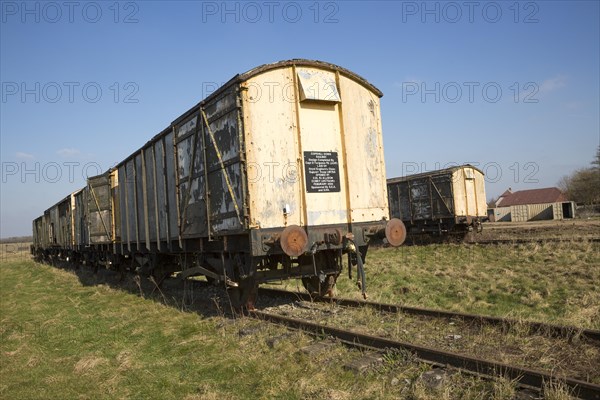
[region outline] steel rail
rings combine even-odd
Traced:
[[[600,400],[600,385],[543,372],[485,360],[412,344],[360,333],[296,319],[281,316],[260,311],[251,311],[250,316],[262,320],[310,333],[314,335],[325,335],[333,337],[347,344],[354,346],[381,350],[392,349],[398,349],[407,350],[413,353],[423,362],[448,366],[479,375],[505,377],[518,383],[519,385],[543,389],[545,383],[554,382],[559,382],[566,386],[572,395],[582,399]]]
[[[510,244],[514,245],[519,244],[526,244],[535,243],[539,244],[544,243],[569,243],[573,242],[573,238],[546,238],[526,239],[522,239],[516,238],[514,239],[485,239],[481,240],[467,241],[463,242],[464,244],[471,245],[493,245]],[[600,238],[594,237],[581,237],[583,238],[578,238],[578,242],[585,241],[593,243],[597,243],[600,242]]]
[[[596,330],[579,328],[571,326],[566,326],[547,324],[539,322],[527,321],[518,321],[513,319],[464,313],[398,305],[332,297],[328,297],[312,296],[307,293],[289,291],[285,290],[260,287],[259,293],[278,296],[292,296],[307,301],[313,301],[329,303],[333,303],[345,307],[359,308],[360,307],[369,307],[380,311],[392,313],[403,313],[437,318],[460,319],[467,322],[471,322],[481,324],[486,323],[491,325],[504,326],[516,326],[518,325],[528,327],[530,333],[540,332],[553,337],[566,338],[571,338],[577,336],[584,337],[596,342],[600,345],[600,331]]]

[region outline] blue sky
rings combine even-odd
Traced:
[[[590,164],[600,142],[599,100],[600,94],[600,10],[598,1],[466,2],[257,1],[251,2],[41,2],[1,1],[0,41],[1,121],[1,237],[31,233],[31,220],[67,194],[85,185],[84,174],[94,175],[118,163],[205,96],[207,89],[258,65],[293,58],[316,59],[338,64],[363,76],[382,91],[382,119],[388,177],[470,162],[487,172],[487,198],[495,197],[507,188],[520,189],[554,186],[561,177]]]

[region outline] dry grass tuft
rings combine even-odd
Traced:
[[[209,382],[201,382],[197,389],[197,393],[189,394],[185,396],[183,400],[219,400],[223,399],[222,393],[221,395],[218,390],[216,390],[213,384]]]
[[[544,399],[547,400],[574,400],[575,398],[571,395],[569,391],[562,382],[551,382],[545,384],[543,389]]]
[[[493,388],[493,399],[498,400],[511,400],[515,398],[516,393],[517,381],[508,379],[509,378],[500,377],[494,381]]]
[[[133,368],[134,362],[132,359],[132,355],[131,351],[127,350],[123,350],[117,355],[116,360],[118,364],[118,370],[121,371],[126,371]]]
[[[77,374],[84,374],[92,372],[96,367],[109,363],[106,358],[94,356],[90,355],[82,358],[76,363],[72,371]]]
[[[59,384],[64,380],[62,376],[58,375],[51,375],[44,378],[43,381],[46,385],[55,385]]]
[[[39,357],[35,356],[31,356],[33,357],[30,357],[26,364],[28,366],[26,367],[32,368],[37,366],[40,362],[40,361]]]
[[[339,390],[333,389],[329,389],[323,394],[325,394],[327,399],[332,400],[348,400],[352,398],[352,396],[350,392]]]

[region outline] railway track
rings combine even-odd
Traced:
[[[342,329],[256,310],[249,313],[252,317],[319,336],[326,335],[334,338],[349,346],[384,351],[393,349],[409,351],[415,354],[418,359],[426,363],[438,366],[452,367],[475,375],[489,377],[504,377],[516,382],[519,386],[529,388],[542,389],[545,384],[552,382],[560,382],[575,396],[582,399],[600,399],[600,385],[562,376],[558,376],[544,372],[486,360],[404,342]]]
[[[510,244],[514,245],[518,244],[545,243],[569,243],[574,240],[571,238],[530,238],[526,239],[518,238],[512,239],[490,239],[469,241],[465,241],[464,244],[473,245],[493,245]],[[579,238],[580,241],[587,241],[593,243],[600,243],[600,238],[594,237],[587,238]]]
[[[286,297],[297,300],[334,304],[343,307],[355,308],[368,307],[381,312],[396,314],[402,313],[411,315],[454,320],[458,319],[468,323],[493,325],[508,329],[512,326],[524,327],[531,334],[539,333],[547,336],[567,339],[580,338],[587,339],[591,344],[600,347],[600,330],[586,329],[570,326],[547,324],[539,322],[527,321],[457,312],[416,307],[343,298],[314,296],[306,292],[292,291],[261,286],[258,290],[259,297],[263,295],[274,297]],[[198,287],[209,287],[213,285],[203,281],[188,280],[186,281]]]
[[[513,319],[479,315],[457,312],[422,308],[383,303],[332,297],[316,297],[304,292],[296,292],[278,289],[260,287],[259,294],[274,296],[285,296],[306,301],[312,301],[329,303],[333,303],[340,306],[356,308],[363,307],[369,307],[381,312],[396,313],[401,313],[438,318],[456,319],[479,324],[486,324],[504,327],[517,326],[526,327],[530,333],[541,333],[549,336],[570,339],[576,337],[585,338],[600,346],[600,331],[589,329],[583,329],[571,326],[566,326],[547,324],[538,322],[518,321]]]
[[[260,320],[278,324],[309,333],[320,337],[324,335],[332,337],[347,345],[365,349],[384,351],[391,349],[404,350],[413,353],[419,360],[431,365],[456,368],[474,375],[486,377],[502,377],[510,379],[522,387],[540,389],[550,382],[559,382],[573,395],[583,399],[600,400],[600,385],[557,373],[550,373],[531,368],[487,360],[483,358],[460,354],[445,350],[412,343],[339,328],[308,321],[256,310],[250,312],[249,315]],[[284,296],[296,299],[332,303],[345,307],[369,307],[379,311],[391,313],[404,313],[438,318],[461,319],[475,323],[487,323],[495,325],[509,326],[513,324],[528,324],[530,332],[540,332],[554,336],[570,338],[578,336],[594,341],[600,341],[600,332],[560,326],[537,323],[530,323],[500,318],[388,304],[337,298],[315,298],[306,293],[267,288],[260,288],[258,294],[280,297]],[[194,286],[211,287],[204,282],[193,282]]]

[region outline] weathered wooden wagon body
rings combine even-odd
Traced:
[[[292,277],[301,277],[310,290],[329,290],[342,269],[342,255],[349,254],[351,264],[362,264],[370,240],[386,237],[394,246],[403,242],[405,231],[401,221],[389,219],[379,100],[383,93],[358,75],[332,64],[306,60],[292,60],[262,66],[236,76],[198,104],[187,111],[142,147],[105,174],[89,179],[86,190],[89,243],[92,249],[111,250],[110,263],[133,265],[136,269],[161,274],[181,271],[184,277],[199,274],[237,287]]]
[[[439,235],[443,235],[454,232],[463,233],[481,229],[481,222],[487,219],[487,207],[485,190],[484,173],[471,165],[463,165],[455,167],[387,180],[389,204],[391,216],[402,220],[406,226],[409,234],[417,234],[421,233]]]

